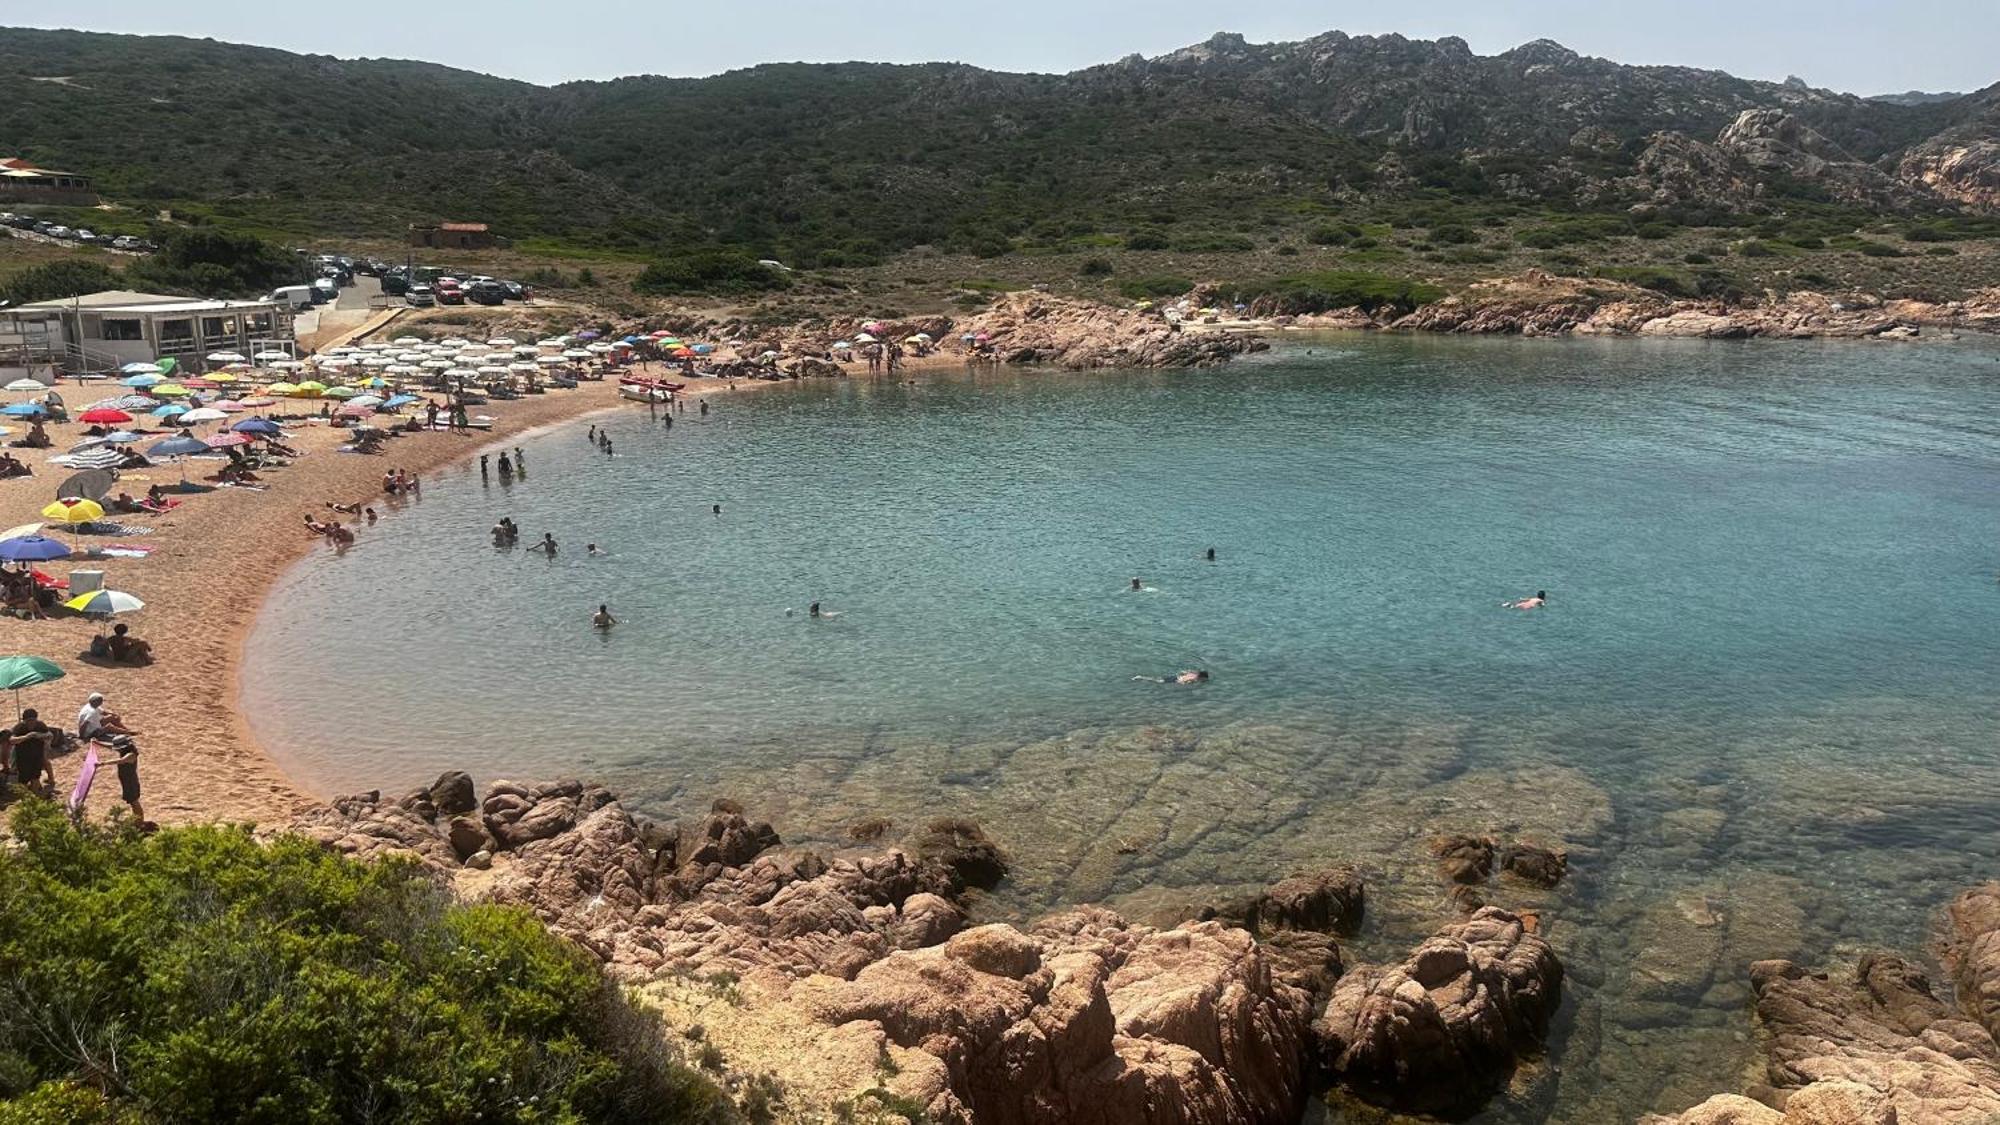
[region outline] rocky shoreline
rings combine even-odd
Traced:
[[[1482,335],[1636,337],[1724,339],[1807,339],[1822,338],[1910,340],[1941,331],[2000,331],[2000,288],[1984,290],[1961,301],[1931,302],[1854,294],[1837,297],[1803,290],[1747,304],[1676,298],[1622,283],[1560,277],[1534,271],[1520,276],[1483,282],[1454,295],[1403,314],[1349,309],[1308,316],[1272,318],[1274,327],[1298,329],[1378,329],[1391,331]]]
[[[669,825],[631,816],[608,789],[575,781],[533,786],[496,781],[480,796],[468,775],[456,772],[398,799],[371,793],[340,799],[297,820],[292,829],[358,858],[412,855],[470,897],[522,905],[604,962],[609,972],[673,1007],[676,986],[699,981],[738,997],[747,1021],[781,1025],[786,1045],[774,1055],[730,1064],[773,1071],[777,1089],[875,1096],[939,1122],[1296,1122],[1310,1090],[1331,1086],[1368,1103],[1403,1112],[1469,1113],[1504,1086],[1521,1060],[1535,1056],[1561,995],[1563,971],[1535,916],[1473,903],[1394,964],[1349,963],[1340,940],[1360,924],[1367,894],[1361,874],[1338,862],[1292,875],[1241,901],[1214,904],[1178,926],[1137,925],[1102,907],[1076,906],[1021,925],[971,923],[968,901],[1006,876],[1006,854],[969,821],[934,819],[903,841],[823,852],[789,847],[727,800],[694,820]],[[1493,841],[1443,841],[1441,878],[1480,885],[1497,871]],[[689,1044],[725,1041],[734,1010],[709,996]],[[1532,882],[1562,877],[1549,853],[1514,849]]]

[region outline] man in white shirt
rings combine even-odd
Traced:
[[[119,716],[108,712],[104,709],[105,697],[100,693],[92,692],[78,714],[77,733],[79,740],[86,743],[94,739],[106,739],[115,735],[131,735],[135,733],[124,726]]]

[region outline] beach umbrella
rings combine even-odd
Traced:
[[[305,365],[295,360],[269,362],[268,367],[273,370],[280,371],[294,371],[302,369]]]
[[[258,409],[265,408],[275,405],[275,400],[268,397],[256,397],[239,400],[239,405],[246,409]]]
[[[212,409],[228,414],[239,413],[246,409],[245,405],[241,402],[233,400],[219,400],[211,404]]]
[[[511,348],[515,346],[517,341],[510,337],[501,336],[492,338],[485,341],[489,346]]]
[[[82,594],[63,602],[65,607],[79,613],[95,616],[105,616],[142,610],[145,606],[144,602],[130,593],[107,589],[101,589]]]
[[[490,376],[505,376],[509,371],[505,366],[488,364],[479,366],[477,369],[478,374]]]
[[[133,421],[133,416],[123,411],[112,408],[96,408],[83,412],[79,417],[79,421],[90,425],[119,424]]]
[[[22,378],[6,384],[5,390],[11,392],[22,392],[37,393],[48,390],[48,386],[33,378]]]
[[[854,342],[858,344],[866,344],[879,342],[875,336],[867,332],[863,332],[855,336]]]
[[[184,405],[168,403],[157,407],[151,411],[152,416],[165,419],[174,417],[188,412],[190,408]]]
[[[212,406],[191,410],[178,416],[178,421],[182,424],[195,424],[199,423],[224,420],[228,415],[222,410]]]
[[[129,411],[148,411],[159,404],[156,400],[148,396],[134,394],[122,396],[96,405]]]
[[[12,404],[0,409],[0,415],[19,417],[38,417],[48,412],[41,403],[24,402]]]
[[[537,364],[543,366],[561,366],[571,361],[560,355],[554,356],[542,356],[537,359]]]
[[[537,354],[540,349],[535,345],[517,345],[511,349],[514,354],[527,357],[532,357]]]
[[[278,396],[289,396],[297,394],[299,390],[297,385],[287,382],[279,382],[271,384],[264,388],[264,394]]]
[[[448,370],[455,366],[452,361],[440,358],[432,358],[422,361],[420,366],[426,369],[435,370]]]
[[[116,478],[112,472],[103,468],[76,472],[59,486],[57,494],[59,498],[81,498],[99,501],[108,493]]]
[[[871,320],[861,325],[864,331],[870,333],[880,333],[884,331],[885,327],[884,321],[876,320]]]
[[[149,392],[156,397],[184,397],[192,393],[189,387],[179,383],[163,383],[153,386]]]
[[[387,399],[383,406],[392,409],[415,403],[421,400],[417,396],[405,394],[397,394]]]
[[[220,433],[206,439],[195,439],[202,441],[205,449],[217,449],[251,444],[254,439],[248,434],[234,431]]]
[[[181,381],[181,385],[193,390],[215,390],[220,385],[212,380],[204,378],[189,378]]]
[[[526,373],[532,373],[537,370],[536,364],[532,362],[526,362],[522,361],[509,364],[506,369],[511,372]]]
[[[106,515],[103,507],[97,501],[81,497],[67,497],[58,499],[42,509],[39,514],[47,520],[71,525],[74,534],[81,525],[94,522]]]
[[[707,355],[711,354],[716,350],[714,345],[710,344],[698,344],[693,346],[692,350],[699,355]]]
[[[238,353],[221,351],[208,354],[205,358],[207,362],[225,365],[248,362],[247,357]]]
[[[830,350],[852,350],[853,344],[846,341],[838,341],[830,346]]]
[[[254,418],[237,421],[229,429],[234,432],[269,435],[274,436],[282,433],[282,429],[278,424],[267,419],[259,418]]]
[[[351,386],[335,386],[321,390],[321,396],[330,399],[349,399],[363,392]],[[300,391],[304,390],[303,384]]]
[[[328,389],[326,384],[315,380],[308,380],[298,384],[292,393],[298,397],[309,397],[323,394]]]
[[[395,338],[390,342],[394,345],[408,347],[417,346],[423,343],[422,339],[414,336],[404,336]]]
[[[673,350],[670,354],[675,358],[692,358],[696,353],[691,349],[686,347],[682,347]]]
[[[36,534],[28,534],[0,540],[0,561],[13,563],[54,561],[69,557],[72,553],[69,547],[56,540]]]
[[[382,405],[384,400],[380,396],[372,394],[360,394],[347,401],[347,406],[352,407],[376,407]]]
[[[613,345],[606,343],[598,342],[586,346],[585,351],[591,354],[598,355],[607,354],[614,350]]]
[[[167,368],[158,363],[150,362],[134,362],[123,365],[120,369],[121,373],[127,375],[162,375],[166,372]]]
[[[184,434],[168,438],[155,444],[145,451],[147,456],[157,458],[176,458],[205,453],[210,450],[209,444],[198,437]]]
[[[120,465],[124,458],[124,453],[105,445],[49,458],[49,463],[75,469],[89,469],[114,468]]]
[[[111,433],[98,440],[110,445],[130,444],[142,440],[142,434],[127,430],[118,430]]]
[[[365,417],[374,413],[375,408],[371,405],[361,405],[351,402],[341,406],[336,412],[338,416],[349,417]]]
[[[224,371],[210,374],[206,381],[216,384],[226,384],[241,381],[242,376]]]
[[[20,691],[25,688],[59,680],[67,674],[59,666],[40,656],[18,655],[0,660],[0,689],[14,691],[18,718],[20,713]]]
[[[592,353],[582,348],[566,349],[562,354],[563,358],[582,360],[587,360],[592,358]]]
[[[601,333],[593,329],[576,332],[576,338],[586,340],[592,340],[597,338]]]
[[[293,358],[290,353],[274,350],[267,350],[254,353],[253,361],[260,363],[271,363],[290,362]]]

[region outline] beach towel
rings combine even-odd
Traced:
[[[72,817],[79,815],[90,790],[99,764],[98,744],[93,742],[88,745],[87,751],[67,806]]]
[[[143,547],[126,544],[113,544],[94,550],[94,556],[118,558],[145,558],[151,553],[152,548]]]

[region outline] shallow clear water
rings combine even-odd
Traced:
[[[939,374],[911,387],[856,380],[721,396],[707,420],[689,411],[668,433],[636,406],[605,417],[620,456],[598,454],[579,423],[527,442],[528,479],[508,488],[462,469],[428,481],[419,518],[387,518],[343,558],[314,557],[283,581],[251,640],[245,694],[259,734],[299,777],[327,792],[417,783],[455,766],[482,778],[594,775],[668,813],[726,791],[773,818],[789,839],[831,838],[864,815],[975,814],[1015,854],[1017,876],[989,910],[1015,914],[1070,900],[1110,900],[1143,917],[1335,858],[1363,862],[1375,878],[1362,955],[1388,956],[1449,914],[1422,845],[1433,831],[1487,831],[1569,845],[1576,876],[1553,894],[1500,885],[1492,899],[1541,909],[1575,974],[1548,1073],[1494,1115],[1588,1121],[1674,1107],[1740,1083],[1752,1047],[1742,967],[1760,956],[1836,961],[1864,942],[1917,948],[1933,910],[1960,886],[1991,874],[2000,811],[2000,352],[1984,342],[1928,346],[1358,338],[1299,345],[1213,372]],[[563,544],[557,561],[489,547],[487,529],[502,514]],[[1192,690],[1133,680],[1199,666],[1215,679]],[[1552,596],[1542,613],[1499,608],[1540,588]],[[622,620],[608,636],[586,624],[599,600]],[[808,620],[815,599],[840,616]]]

